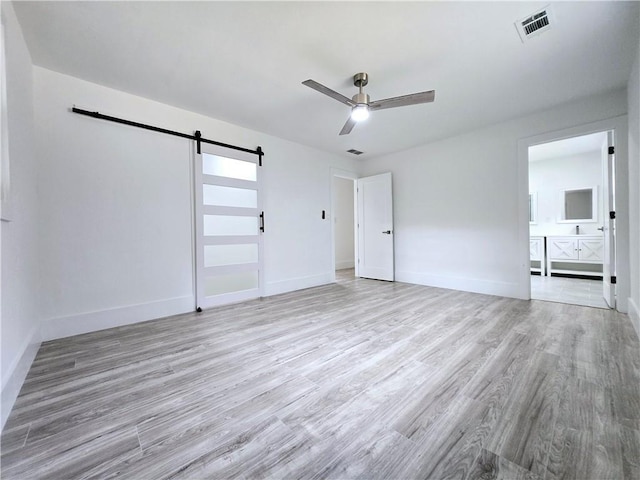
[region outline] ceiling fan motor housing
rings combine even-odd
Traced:
[[[353,102],[357,104],[361,104],[368,105],[370,101],[370,98],[368,94],[362,93],[357,93],[359,94],[355,94],[352,98]]]
[[[362,92],[362,88],[368,84],[368,74],[363,72],[354,75],[354,85],[359,88],[359,93],[353,96],[352,99],[357,105],[368,105],[370,101],[369,95]]]

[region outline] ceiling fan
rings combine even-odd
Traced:
[[[347,121],[338,135],[345,135],[350,133],[357,122],[368,119],[370,111],[386,109],[417,104],[433,102],[435,98],[435,91],[433,90],[374,101],[370,101],[370,98],[368,94],[363,93],[363,89],[368,83],[368,74],[363,72],[354,75],[353,80],[355,86],[359,88],[359,92],[350,99],[335,91],[311,79],[305,80],[302,84],[314,89],[352,108],[351,114]]]

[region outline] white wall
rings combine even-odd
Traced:
[[[336,270],[354,267],[354,184],[353,180],[333,176],[334,213],[335,259],[335,266]]]
[[[629,198],[630,244],[630,287],[629,312],[637,333],[640,337],[640,39],[628,85],[629,147]]]
[[[53,338],[193,310],[191,181],[190,166],[193,145],[191,141],[69,113],[72,105],[94,111],[190,133],[200,129],[204,137],[252,148],[261,145],[264,151],[265,267],[265,294],[269,295],[329,282],[333,277],[331,257],[331,230],[329,220],[321,220],[321,211],[331,209],[331,167],[354,171],[355,162],[253,131],[47,70],[34,67],[37,141],[40,175],[41,221],[40,244],[43,287],[44,337]]]
[[[39,332],[40,311],[38,306],[41,291],[38,285],[38,250],[37,245],[38,211],[36,181],[38,172],[34,150],[34,136],[32,88],[32,67],[31,60],[11,3],[1,1],[2,17],[6,39],[6,61],[9,141],[10,153],[10,222],[0,222],[1,252],[1,324],[2,426],[5,422],[40,343]]]
[[[529,165],[529,191],[537,194],[538,219],[536,223],[530,226],[530,235],[554,235],[575,234],[575,226],[579,225],[581,234],[601,235],[597,228],[603,225],[603,218],[602,161],[600,152],[590,152],[583,154],[567,157],[532,161]],[[597,186],[598,208],[598,221],[594,223],[557,223],[562,203],[561,196],[562,190],[589,187]]]
[[[393,171],[396,280],[491,294],[529,298],[528,251],[522,225],[528,226],[526,211],[527,183],[520,184],[522,178],[526,178],[527,165],[519,165],[518,140],[539,134],[567,128],[621,115],[627,111],[626,93],[622,90],[584,99],[552,109],[401,152],[370,160],[363,164],[364,174],[370,175],[386,171]],[[623,198],[626,203],[626,187]]]

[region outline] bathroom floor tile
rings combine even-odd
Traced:
[[[584,279],[560,277],[542,277],[538,275],[531,275],[531,298],[533,299],[549,301],[608,309],[609,308],[604,299],[602,291],[603,287],[601,280]]]

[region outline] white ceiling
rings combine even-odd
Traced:
[[[607,139],[607,132],[594,133],[594,134],[579,136],[542,144],[529,147],[529,162],[559,158],[594,152],[600,152],[603,144]]]
[[[441,138],[626,85],[638,39],[638,2],[553,2],[556,24],[547,32],[522,44],[513,23],[548,3],[533,2],[128,2],[18,2],[14,4],[35,64],[50,69],[342,155],[351,147],[365,152],[362,159],[404,149]],[[366,124],[356,126],[350,136],[337,136],[349,113],[349,108],[301,84],[305,79],[313,79],[350,97],[357,92],[350,77],[361,70],[370,73],[368,92],[373,100],[432,89],[436,89],[436,103],[374,112]],[[98,111],[101,105],[87,105]]]

